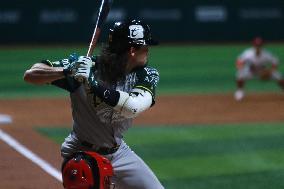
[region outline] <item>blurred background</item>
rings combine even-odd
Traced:
[[[152,27],[154,35],[155,33],[161,42],[212,42],[245,41],[249,40],[256,35],[262,35],[266,40],[277,41],[284,39],[284,18],[283,14],[284,4],[282,0],[252,0],[248,1],[244,0],[222,0],[224,1],[216,0],[185,1],[179,0],[174,2],[169,0],[156,0],[152,2],[148,0],[142,1],[123,0],[114,2],[105,27],[107,28],[115,21],[130,18],[139,18],[148,22]],[[24,2],[20,0],[1,1],[0,15],[1,33],[0,40],[1,44],[22,43],[37,43],[41,44],[46,43],[88,43],[95,22],[97,9],[99,5],[99,1],[89,0],[80,1],[72,0],[64,0],[56,1],[44,0],[38,1],[29,0]]]
[[[282,61],[283,57],[284,21],[284,2],[280,0],[253,0],[249,1],[243,0],[222,0],[178,1],[174,2],[167,0],[145,1],[139,0],[135,1],[129,0],[118,1],[114,0],[111,10],[100,37],[96,53],[99,52],[100,45],[107,40],[108,29],[116,20],[133,19],[144,19],[151,27],[153,35],[160,43],[160,48],[153,48],[150,60],[161,72],[160,92],[174,92],[197,93],[206,91],[217,92],[231,92],[236,89],[234,85],[235,73],[235,62],[238,55],[246,48],[251,47],[251,40],[256,36],[261,36],[264,40],[266,47]],[[61,0],[56,2],[48,0],[34,1],[12,0],[8,1],[1,1],[0,5],[0,43],[2,47],[0,52],[2,77],[0,83],[2,87],[1,95],[11,96],[18,95],[30,95],[20,89],[27,89],[23,86],[22,75],[24,70],[33,63],[45,59],[55,60],[68,57],[70,53],[75,52],[85,54],[92,36],[100,2],[92,0],[77,1],[73,0]],[[258,85],[253,80],[247,90],[262,90],[264,84]],[[275,91],[276,85],[266,81],[266,89]],[[7,68],[13,70],[17,78],[6,72]],[[37,92],[48,94],[44,87]],[[38,90],[38,88],[28,87],[31,91]],[[15,63],[17,65],[8,67],[4,64],[11,65]],[[172,67],[177,70],[172,74]],[[54,89],[47,89],[52,93]],[[17,85],[17,91],[16,88],[11,85]],[[279,68],[282,70],[282,63]]]
[[[264,40],[264,46],[280,59],[279,71],[284,73],[284,0],[278,0],[121,0],[114,0],[109,16],[104,26],[95,53],[99,53],[100,47],[107,39],[108,29],[117,20],[141,18],[151,26],[153,37],[160,42],[159,46],[151,48],[149,64],[159,69],[160,79],[157,92],[157,103],[154,108],[135,121],[135,126],[126,133],[125,140],[152,168],[166,188],[223,189],[279,189],[284,187],[284,126],[284,93],[274,82],[262,82],[256,79],[249,81],[245,87],[247,97],[241,102],[236,102],[233,97],[235,90],[235,60],[241,52],[252,45],[251,41],[256,36],[261,36]],[[22,78],[25,71],[34,63],[47,58],[52,61],[68,57],[71,53],[86,54],[92,35],[100,2],[96,0],[39,0],[11,0],[0,2],[0,115],[11,115],[12,123],[0,123],[0,129],[14,137],[60,171],[60,145],[71,129],[71,111],[69,106],[68,93],[53,86],[35,86],[24,82]],[[3,152],[0,158],[0,189],[39,188],[62,188],[60,183],[48,174],[44,175],[39,167],[29,164],[29,160],[20,160],[21,156],[15,151]],[[8,148],[0,134],[0,150]],[[39,150],[37,146],[44,146],[44,150]],[[27,172],[32,166],[33,170]]]

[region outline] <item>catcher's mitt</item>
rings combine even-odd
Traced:
[[[264,69],[259,72],[259,76],[261,80],[269,80],[271,77],[271,69]]]

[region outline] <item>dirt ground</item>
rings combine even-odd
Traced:
[[[260,94],[248,95],[242,102],[236,102],[231,95],[177,96],[161,96],[157,98],[157,103],[151,110],[144,113],[139,117],[135,119],[134,123],[138,125],[175,125],[208,124],[220,123],[279,122],[284,122],[284,94]],[[22,144],[48,162],[56,168],[60,169],[61,162],[60,151],[60,146],[47,138],[40,135],[33,128],[40,127],[71,125],[71,114],[70,103],[68,99],[40,99],[18,100],[0,100],[0,114],[7,114],[12,116],[13,120],[13,124],[4,124],[0,125],[0,129],[7,133],[16,139]],[[59,189],[63,188],[60,182],[43,171],[37,166],[14,150],[0,139],[1,158],[0,169],[0,189]]]

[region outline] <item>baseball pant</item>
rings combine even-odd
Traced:
[[[164,188],[159,181],[152,171],[138,155],[137,156],[123,140],[120,147],[114,154],[108,155],[106,157],[111,160],[112,165],[114,169],[114,174],[113,181],[115,184],[115,189],[164,189]]]

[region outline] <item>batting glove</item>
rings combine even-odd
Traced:
[[[79,57],[77,62],[74,62],[77,64],[77,68],[78,67],[76,72],[74,76],[75,79],[80,82],[83,82],[87,80],[90,74],[90,70],[92,66],[93,63],[91,58],[89,57],[83,56],[81,56]]]
[[[92,67],[92,62],[93,64],[91,57],[83,56],[79,56],[78,60],[76,61],[79,66],[77,67]]]
[[[71,62],[76,62],[78,60],[79,56],[77,53],[73,53],[71,54],[70,54],[68,59],[70,63]]]
[[[71,76],[74,76],[77,70],[77,66],[76,62],[71,63],[67,60],[69,59],[63,59],[61,62],[63,66],[63,72],[65,76],[65,77],[69,76],[73,77]]]
[[[83,82],[87,80],[90,74],[90,67],[79,67],[76,72],[74,76],[75,79],[80,82]]]

